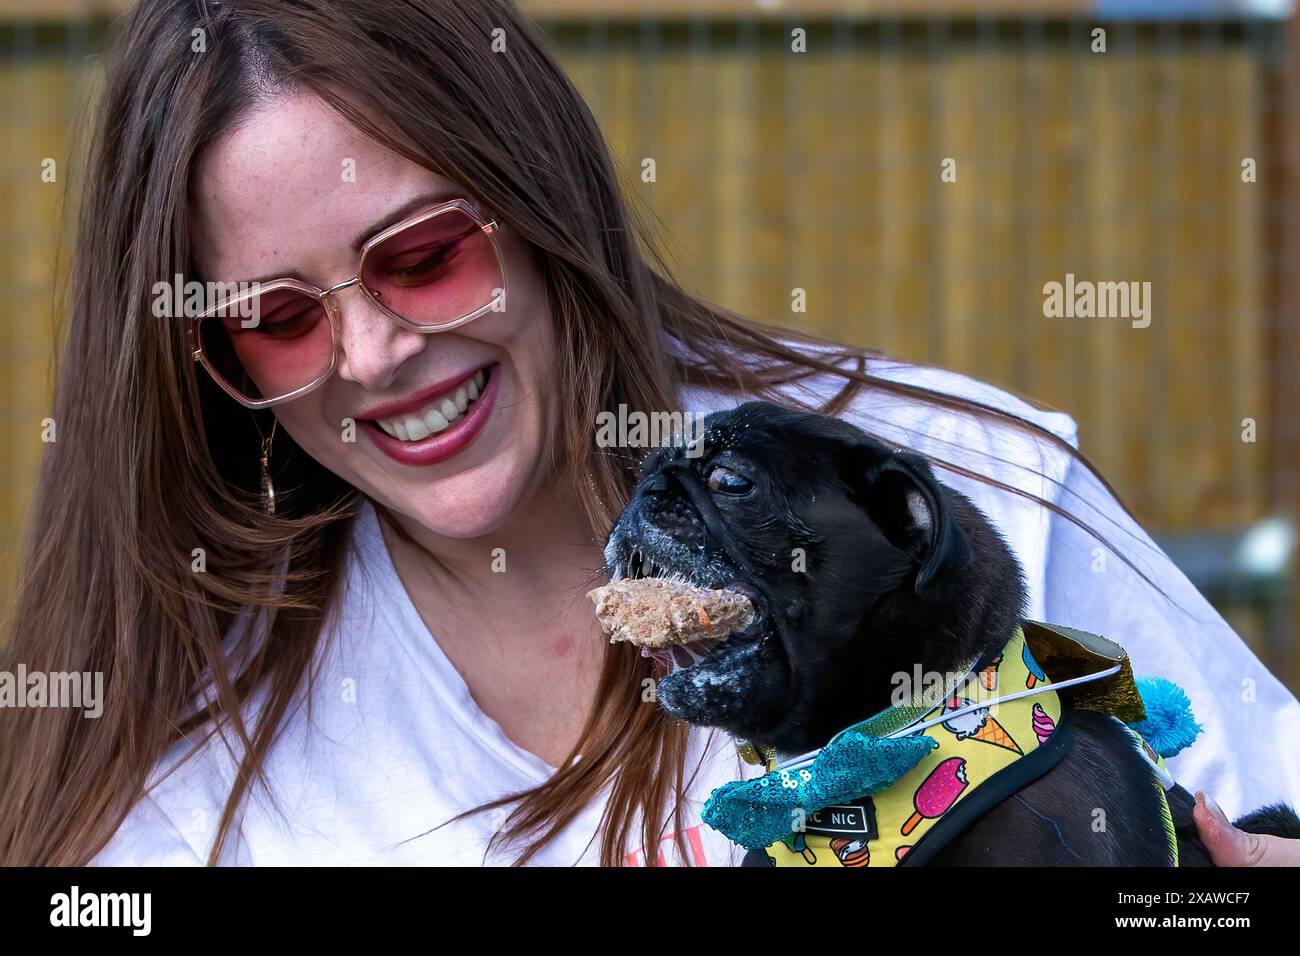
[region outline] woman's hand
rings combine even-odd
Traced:
[[[1263,866],[1300,866],[1300,840],[1286,839],[1275,836],[1249,833],[1234,827],[1217,804],[1198,790],[1193,815],[1200,836],[1215,864],[1222,867]]]

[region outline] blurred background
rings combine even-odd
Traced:
[[[944,365],[1069,412],[1080,422],[1082,448],[1136,515],[1278,675],[1300,690],[1295,522],[1300,504],[1300,158],[1300,29],[1291,0],[863,0],[524,0],[602,123],[630,196],[652,216],[686,284],[715,301],[768,322],[800,325],[907,360]],[[64,205],[78,178],[69,136],[91,104],[106,26],[129,0],[0,0],[0,97],[5,137],[0,179],[0,616],[7,611],[41,451],[41,419],[49,415],[56,282],[71,252]],[[1151,282],[1150,327],[1135,329],[1127,319],[1045,317],[1043,286],[1069,274],[1080,280]],[[806,312],[791,312],[794,288],[806,289]],[[644,160],[655,160],[654,182],[643,181]]]

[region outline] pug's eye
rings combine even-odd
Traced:
[[[715,466],[709,474],[707,482],[709,488],[716,492],[733,495],[743,495],[753,488],[753,483],[742,475],[724,466]]]

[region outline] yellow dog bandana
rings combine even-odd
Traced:
[[[803,829],[761,850],[773,866],[869,866],[922,865],[976,818],[1051,769],[1069,749],[1071,727],[1062,703],[1110,712],[1118,721],[1142,719],[1144,713],[1125,654],[1117,645],[1083,632],[1025,621],[994,660],[980,670],[971,669],[940,702],[913,723],[938,745],[886,790],[844,805],[826,807],[807,815]],[[1173,785],[1163,761],[1128,727],[1166,788]],[[1026,628],[1063,688],[1060,694],[1031,651]],[[1176,842],[1166,800],[1164,815],[1176,866]],[[774,755],[768,756],[767,770],[779,769]],[[1107,675],[1104,680],[1090,680],[1097,672]]]

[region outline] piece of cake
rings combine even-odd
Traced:
[[[702,588],[667,578],[648,577],[635,579],[626,578],[589,592],[604,633],[610,636],[610,642],[626,641],[640,647],[655,648],[686,644],[701,640],[718,640],[744,628],[754,620],[754,608],[748,597],[733,591]]]

